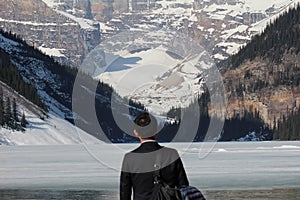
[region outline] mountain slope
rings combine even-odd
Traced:
[[[60,129],[53,129],[53,126],[41,121],[37,124],[41,125],[40,130],[45,130],[42,127],[48,127],[50,131],[48,135],[63,133],[68,130],[66,134],[75,134],[77,131],[69,131],[75,127],[66,121],[76,122],[76,125],[83,130],[99,139],[108,142],[126,142],[136,140],[126,134],[117,125],[112,114],[112,109],[111,102],[115,100],[115,105],[121,105],[131,109],[133,113],[144,107],[131,101],[119,97],[117,94],[112,97],[113,89],[107,85],[94,80],[89,76],[80,72],[76,69],[61,65],[48,56],[35,49],[13,35],[8,33],[1,32],[0,38],[0,50],[4,52],[8,55],[10,63],[16,66],[24,81],[34,85],[40,98],[46,105],[49,111],[49,116],[58,121],[58,124],[66,124],[66,129],[62,125]],[[72,98],[75,79],[80,82],[78,90],[81,94],[76,98]],[[131,118],[124,112],[117,112],[126,122]],[[84,109],[74,111],[72,106],[73,100],[77,106]],[[96,91],[92,91],[91,85],[97,85]],[[96,111],[96,119],[90,117]],[[103,131],[98,130],[99,123]],[[90,101],[94,103],[89,104]]]
[[[241,141],[250,140],[269,140],[274,139],[291,140],[300,139],[299,128],[300,82],[300,43],[299,39],[300,27],[300,5],[284,13],[269,26],[261,34],[256,36],[244,47],[237,53],[224,62],[219,64],[219,67],[223,73],[223,80],[228,101],[227,110],[227,114],[220,140],[226,141],[237,140]],[[206,132],[207,126],[215,117],[210,114],[218,111],[209,108],[209,102],[200,101],[200,105],[208,105],[209,114],[203,113],[201,125],[196,139],[201,139]],[[168,114],[174,115],[180,118],[182,108],[173,110]],[[188,109],[194,110],[191,104]],[[199,110],[205,111],[205,107]]]
[[[16,99],[17,105],[17,111],[20,118],[22,113],[25,114],[27,123],[26,127],[24,131],[17,131],[10,128],[0,126],[0,144],[9,145],[48,145],[71,144],[75,144],[88,143],[93,144],[100,143],[100,141],[83,131],[73,126],[74,125],[58,116],[52,112],[45,114],[45,111],[40,108],[19,94],[11,88],[5,84],[0,81],[0,86],[3,92],[4,98]]]
[[[67,91],[62,89],[67,84],[63,84],[60,76],[64,76],[64,68],[56,63],[48,57],[28,46],[21,40],[10,34],[2,32],[0,33],[1,69],[1,78],[16,88],[13,88],[6,84],[0,81],[0,85],[3,95],[3,99],[15,99],[17,104],[17,111],[20,120],[23,112],[25,114],[27,123],[28,123],[24,132],[14,130],[6,126],[0,127],[0,144],[13,145],[36,145],[59,144],[78,144],[82,143],[81,138],[88,142],[96,143],[100,141],[85,132],[77,128],[72,124],[64,119],[65,113],[68,109],[59,102],[63,102],[66,106],[70,105],[70,100],[68,104],[65,100],[70,97],[62,93]],[[45,107],[40,103],[41,108],[30,101],[20,94],[24,85],[24,81],[37,88],[39,96],[49,109],[49,113],[46,113]],[[25,88],[22,95],[28,96],[30,100],[34,100],[33,92]],[[7,74],[6,68],[17,74]],[[9,81],[8,77],[12,77],[15,81]],[[62,68],[59,71],[55,70],[57,66]],[[20,72],[14,72],[12,69],[20,70]],[[64,77],[64,80],[68,82],[68,78]],[[19,92],[14,89],[22,89]],[[71,69],[69,75],[73,72]],[[8,78],[5,79],[5,73]],[[21,87],[19,83],[23,83]],[[56,102],[55,98],[59,99]],[[17,81],[19,84],[15,84]]]
[[[252,41],[243,48],[235,55],[229,58],[222,67],[226,68],[224,75],[224,80],[229,100],[228,116],[232,116],[238,113],[242,116],[245,109],[249,111],[258,111],[266,123],[272,127],[276,128],[277,121],[282,121],[284,117],[297,110],[300,104],[300,61],[299,57],[300,47],[299,36],[300,28],[300,5],[299,7],[290,10],[289,12],[285,13],[272,24],[268,26],[262,34],[254,37]]]

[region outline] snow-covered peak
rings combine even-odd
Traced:
[[[42,0],[43,2],[47,4],[47,6],[51,8],[55,8],[56,7],[65,4],[59,0]]]
[[[242,0],[239,2],[244,2],[245,7],[250,11],[254,12],[259,11],[267,11],[265,10],[271,8],[278,9],[283,8],[291,3],[295,3],[297,1],[291,0],[274,0],[270,1],[252,0]]]

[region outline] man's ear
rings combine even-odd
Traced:
[[[135,136],[138,138],[140,137],[137,131],[136,130],[135,128],[134,131],[133,131]]]

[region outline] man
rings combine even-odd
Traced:
[[[151,199],[154,186],[154,166],[158,164],[160,165],[160,176],[168,185],[172,187],[185,185],[189,185],[187,177],[181,160],[176,150],[174,149],[163,147],[158,144],[156,140],[158,127],[156,118],[148,113],[139,114],[134,121],[134,135],[139,138],[141,145],[136,149],[126,154],[123,161],[120,183],[120,200],[130,200],[133,191],[133,200],[146,200]]]

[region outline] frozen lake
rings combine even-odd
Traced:
[[[96,191],[106,193],[111,190],[117,199],[120,169],[121,164],[124,153],[135,148],[139,144],[121,144],[117,145],[105,144],[86,146],[82,145],[48,146],[0,146],[0,194],[8,194],[11,190],[15,191],[30,190],[61,190],[65,191],[72,190],[82,191],[83,190]],[[290,189],[299,193],[300,183],[300,141],[294,142],[256,142],[248,143],[244,142],[240,143],[233,142],[212,144],[195,143],[191,145],[183,143],[179,144],[173,144],[170,146],[177,149],[181,154],[191,185],[196,186],[208,194],[214,190],[271,190]]]

